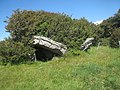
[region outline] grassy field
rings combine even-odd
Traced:
[[[120,90],[120,49],[113,49],[106,47],[100,47],[97,51],[97,48],[93,47],[87,52],[73,51],[73,54],[69,53],[64,57],[60,58],[55,58],[51,61],[45,62],[36,62],[32,64],[27,64],[15,65],[9,66],[11,65],[3,66],[1,64],[0,69],[0,90]]]

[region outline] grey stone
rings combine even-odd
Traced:
[[[46,37],[40,36],[34,36],[33,39],[33,45],[36,50],[35,55],[36,53],[36,58],[39,59],[43,59],[47,60],[48,58],[48,60],[53,58],[53,56],[62,56],[64,54],[66,54],[64,53],[68,50],[67,49],[66,45],[64,45],[61,43],[54,41],[51,39]]]
[[[87,38],[83,44],[81,45],[80,50],[87,51],[90,47],[92,44],[94,40],[94,38]]]

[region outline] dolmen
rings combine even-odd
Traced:
[[[64,45],[61,43],[54,41],[51,39],[46,37],[40,36],[33,36],[33,47],[37,50],[35,51],[36,59],[39,60],[43,60],[44,61],[52,59],[54,56],[60,56],[64,55],[67,50],[67,49],[66,45]]]
[[[83,44],[81,45],[80,50],[87,51],[93,43],[94,39],[95,38],[87,38]]]

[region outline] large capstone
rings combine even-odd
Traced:
[[[49,60],[53,58],[55,56],[60,56],[64,55],[67,49],[67,47],[61,43],[54,41],[49,38],[41,36],[34,36],[33,39],[33,45],[36,50],[35,53],[37,61],[38,60]]]
[[[92,44],[94,40],[94,38],[87,38],[83,44],[81,45],[80,50],[87,51],[90,47]]]

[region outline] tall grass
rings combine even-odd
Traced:
[[[0,66],[0,89],[3,90],[120,90],[120,49],[114,49],[107,47],[100,47],[98,50],[96,47],[92,47],[88,52],[75,51],[74,49],[72,52],[68,52],[64,57],[56,59],[55,57],[52,61],[44,62],[36,62],[32,64],[25,64],[17,65],[9,66],[11,65],[4,66]]]

